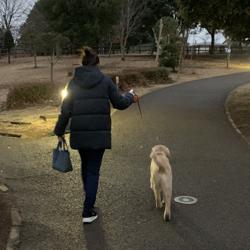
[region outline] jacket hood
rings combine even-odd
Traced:
[[[100,83],[104,76],[96,66],[91,66],[87,65],[89,66],[82,66],[75,69],[74,79],[73,77],[73,79],[75,83],[83,88],[88,89],[94,88],[96,86]]]

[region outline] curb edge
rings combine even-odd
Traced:
[[[236,133],[238,133],[247,145],[250,146],[250,142],[237,126],[234,121],[229,110],[228,104],[229,104],[230,99],[238,88],[242,87],[240,86],[238,87],[233,90],[228,94],[226,99],[225,102],[224,106],[225,110],[225,113],[229,122],[234,129],[235,129]]]

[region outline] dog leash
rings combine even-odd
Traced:
[[[133,90],[132,88],[129,92],[134,96],[137,96],[138,100],[137,99],[137,103],[138,109],[142,120],[142,112],[140,103],[140,99],[138,95],[136,95],[136,94]],[[119,83],[120,81],[119,76],[116,76],[115,79],[117,88],[119,91]]]
[[[137,103],[138,109],[141,117],[142,119],[142,112],[140,103],[140,99],[138,95],[135,93],[133,89],[132,88],[129,92],[135,97],[136,95],[137,99]]]
[[[138,98],[137,104],[141,118],[142,120],[142,112],[140,103],[140,99],[139,96],[137,96]]]

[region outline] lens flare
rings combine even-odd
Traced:
[[[68,93],[67,88],[63,89],[61,92],[62,100],[64,100],[68,95]]]

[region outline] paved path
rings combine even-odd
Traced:
[[[80,249],[111,249],[124,250],[131,249],[206,250],[248,250],[250,245],[250,221],[249,217],[250,207],[249,195],[250,191],[250,159],[249,148],[231,126],[225,116],[224,107],[225,98],[230,91],[241,84],[250,82],[250,74],[243,73],[234,75],[196,81],[155,92],[144,97],[141,103],[144,115],[142,121],[139,116],[136,105],[126,111],[114,113],[113,122],[113,150],[106,152],[102,171],[100,187],[97,205],[100,209],[101,216],[98,222],[87,227],[81,226],[81,186],[78,166],[72,174],[60,175],[50,170],[50,160],[51,148],[55,143],[55,138],[51,139],[46,138],[39,141],[19,141],[15,139],[0,138],[0,170],[3,176],[8,178],[8,184],[12,186],[24,219],[24,224],[21,236],[21,250],[47,249]],[[174,195],[191,195],[200,199],[196,205],[188,206],[172,203],[173,220],[169,223],[164,223],[162,219],[163,212],[154,209],[153,196],[149,187],[149,153],[152,146],[159,143],[168,145],[173,154],[172,163],[174,178],[173,189]],[[79,164],[79,157],[74,152],[73,157],[75,165]]]

